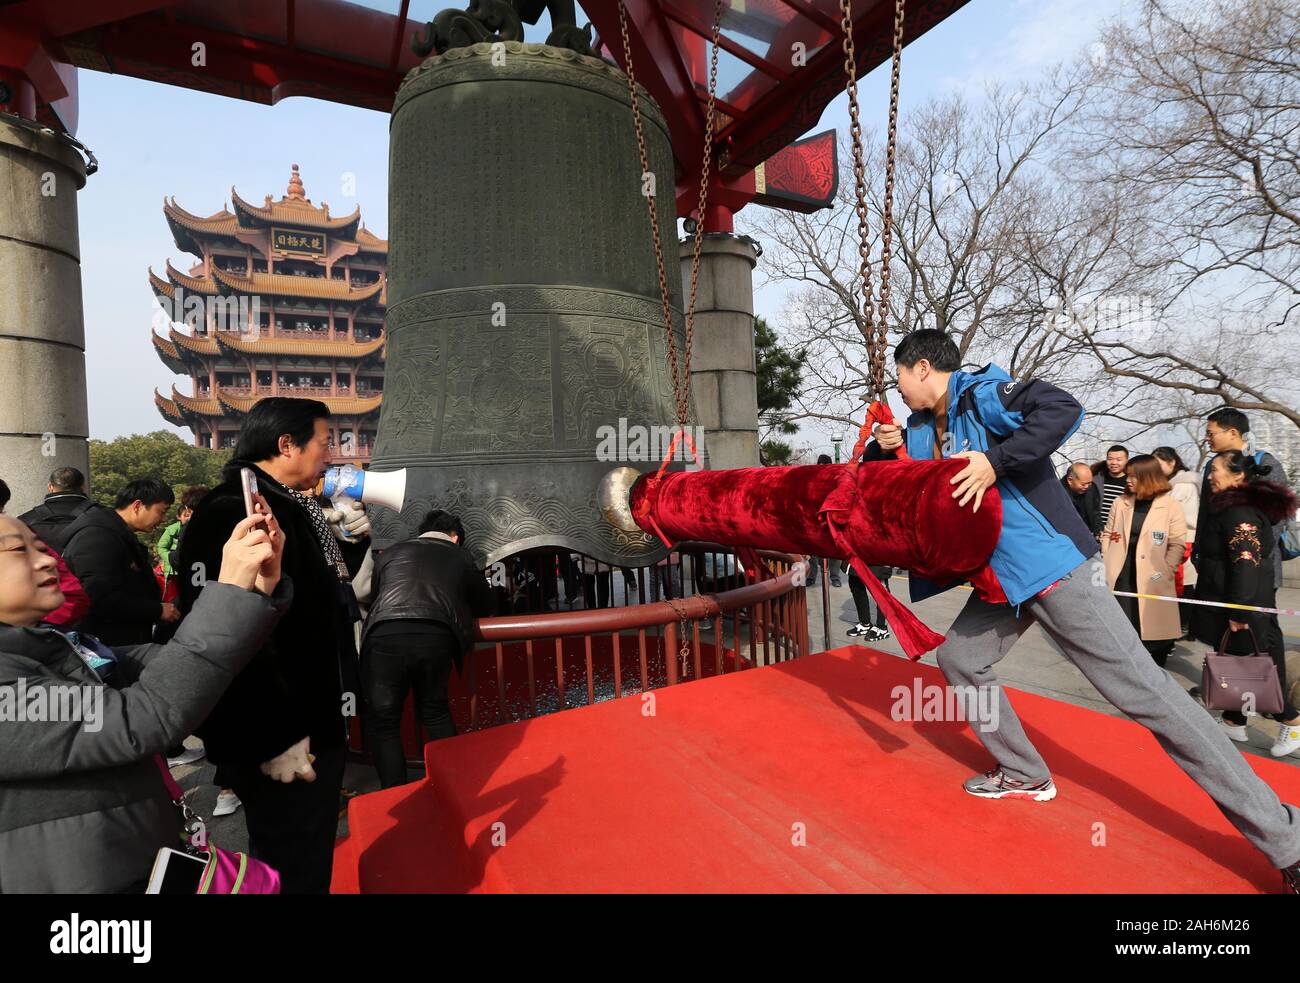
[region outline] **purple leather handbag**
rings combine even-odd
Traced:
[[[1255,655],[1231,655],[1224,652],[1231,631],[1225,632],[1220,642],[1217,652],[1205,655],[1201,689],[1207,708],[1215,710],[1241,712],[1252,710],[1257,713],[1281,713],[1285,705],[1276,664],[1268,654],[1261,652],[1253,630],[1249,629]]]
[[[206,824],[186,803],[183,792],[172,776],[165,760],[156,754],[155,761],[161,773],[170,798],[182,815],[184,848],[187,853],[207,860],[207,865],[200,879],[198,894],[279,894],[281,886],[280,874],[268,865],[245,854],[225,851],[210,843],[205,843]]]

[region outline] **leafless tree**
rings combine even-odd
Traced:
[[[1151,412],[1131,385],[1103,382],[1089,344],[1075,333],[1053,329],[1053,318],[1084,284],[1091,293],[1137,295],[1158,273],[1136,259],[1142,238],[1125,219],[1124,204],[1099,189],[1081,197],[1052,168],[1058,144],[1081,110],[1094,71],[1086,64],[1056,71],[1040,85],[991,90],[977,105],[958,97],[929,102],[906,116],[899,141],[894,207],[894,259],[887,320],[893,337],[924,326],[944,329],[955,338],[967,366],[996,361],[1018,378],[1038,377],[1069,385],[1096,417],[1129,422],[1139,430],[1151,426]],[[822,429],[861,423],[861,402],[869,390],[868,327],[862,314],[853,177],[846,163],[835,207],[809,215],[764,210],[751,217],[748,228],[764,241],[763,276],[792,287],[782,330],[810,355],[801,408],[792,418],[818,422]],[[874,280],[878,289],[883,177],[882,147],[874,140],[869,147],[868,200]]]
[[[1173,303],[1163,306],[1159,326],[1140,334],[1084,322],[1062,332],[1094,354],[1108,379],[1179,392],[1201,412],[1222,405],[1279,415],[1300,428],[1296,343],[1300,317],[1300,57],[1300,7],[1292,0],[1202,0],[1196,4],[1145,0],[1136,15],[1106,28],[1097,50],[1103,62],[1092,93],[1078,117],[1073,162],[1079,180],[1142,209],[1148,243],[1168,275]]]

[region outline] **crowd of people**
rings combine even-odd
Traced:
[[[1266,653],[1275,663],[1284,696],[1289,692],[1283,635],[1277,614],[1259,610],[1276,608],[1276,591],[1282,587],[1283,530],[1296,505],[1282,465],[1269,451],[1248,451],[1249,419],[1240,409],[1222,408],[1207,417],[1205,441],[1209,453],[1200,475],[1188,468],[1176,449],[1164,445],[1134,456],[1124,444],[1111,445],[1103,462],[1073,462],[1060,478],[1077,512],[1099,541],[1109,587],[1156,664],[1163,668],[1179,640],[1193,640],[1232,654]],[[1280,713],[1269,714],[1282,724],[1270,752],[1279,758],[1300,750],[1300,712],[1288,703]],[[1233,741],[1248,742],[1245,715],[1230,709],[1219,718]],[[1250,611],[1212,606],[1223,604],[1242,605]]]
[[[244,810],[250,855],[277,870],[284,893],[325,893],[329,890],[350,718],[359,711],[385,786],[406,780],[396,721],[410,688],[431,739],[454,733],[447,702],[448,667],[468,648],[474,619],[490,612],[487,583],[466,551],[458,518],[437,511],[426,516],[419,539],[390,548],[376,565],[369,551],[369,520],[360,504],[338,509],[314,493],[329,461],[328,407],[315,400],[271,397],[252,407],[218,486],[183,490],[176,519],[159,538],[157,565],[139,536],[159,527],[177,499],[171,486],[155,477],[128,481],[106,506],[90,500],[80,471],[61,467],[51,475],[44,503],[18,517],[5,515],[9,488],[0,480],[0,687],[20,687],[27,701],[75,684],[100,692],[105,708],[95,724],[45,713],[23,721],[21,739],[0,741],[0,893],[143,892],[159,850],[180,847],[183,815],[173,804],[158,768],[204,755],[216,766],[215,783]],[[255,509],[249,514],[241,474],[248,470],[256,479]],[[421,551],[411,571],[398,566],[411,549]],[[361,604],[375,598],[364,622]],[[183,747],[193,734],[203,747]],[[357,637],[367,657],[359,666]]]
[[[593,606],[609,605],[614,569],[555,550],[513,562],[504,587],[474,562],[460,517],[435,509],[424,516],[414,538],[371,552],[369,519],[360,504],[337,507],[316,490],[330,460],[329,409],[316,400],[271,396],[250,408],[220,484],[182,490],[175,519],[159,538],[157,564],[139,537],[163,523],[177,499],[167,482],[145,476],[125,483],[106,506],[92,501],[76,469],[55,470],[44,503],[16,518],[3,514],[10,495],[0,481],[0,687],[90,686],[106,700],[100,728],[58,719],[28,720],[21,739],[0,741],[0,891],[143,891],[156,851],[177,844],[181,822],[157,770],[190,754],[207,755],[230,811],[243,805],[251,855],[275,868],[287,893],[325,893],[329,887],[351,717],[358,712],[383,787],[407,781],[400,720],[409,695],[430,741],[457,733],[447,689],[473,641],[474,622],[535,589],[543,605],[555,605],[561,589]],[[1238,409],[1220,409],[1207,420],[1209,460],[1199,476],[1169,446],[1133,456],[1118,443],[1095,465],[1075,461],[1058,477],[1051,457],[1079,426],[1084,408],[1065,391],[1038,380],[1015,381],[995,366],[964,372],[954,341],[938,330],[909,334],[895,350],[899,389],[912,414],[905,424],[877,426],[861,460],[868,467],[906,450],[911,459],[961,458],[952,497],[977,510],[988,489],[1000,490],[1003,522],[988,581],[975,588],[936,654],[950,684],[994,691],[999,724],[976,731],[994,763],[963,786],[972,796],[1044,802],[1058,795],[1049,767],[1021,726],[993,668],[1035,622],[1106,698],[1154,733],[1163,748],[1300,894],[1300,810],[1279,800],[1229,743],[1246,740],[1246,715],[1230,709],[1216,720],[1163,669],[1178,639],[1191,636],[1230,654],[1268,653],[1287,692],[1282,632],[1274,610],[1281,579],[1282,525],[1297,507],[1278,460],[1246,448],[1250,422]],[[858,576],[833,559],[816,563],[834,583],[846,571],[859,618],[850,634],[879,640],[889,629]],[[734,556],[696,562],[697,585],[706,590],[737,586],[743,572]],[[1300,711],[1286,703],[1274,755],[1300,750]],[[654,593],[681,596],[678,556],[652,568]],[[914,600],[945,588],[909,578]],[[888,585],[892,568],[871,568]]]

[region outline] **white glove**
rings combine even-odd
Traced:
[[[324,512],[332,532],[337,539],[344,542],[355,542],[370,535],[371,531],[371,522],[361,503],[352,501],[349,508],[335,507]]]
[[[315,758],[309,754],[309,737],[305,737],[275,758],[260,765],[261,772],[276,781],[284,783],[291,783],[298,778],[311,783],[317,778],[311,763]]]

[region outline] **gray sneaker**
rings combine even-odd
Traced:
[[[1056,795],[1056,787],[1050,778],[1038,783],[1026,783],[1011,779],[1004,774],[1001,769],[995,768],[981,775],[972,777],[963,783],[964,790],[970,794],[980,797],[992,799],[1015,798],[1041,802],[1053,799]]]

